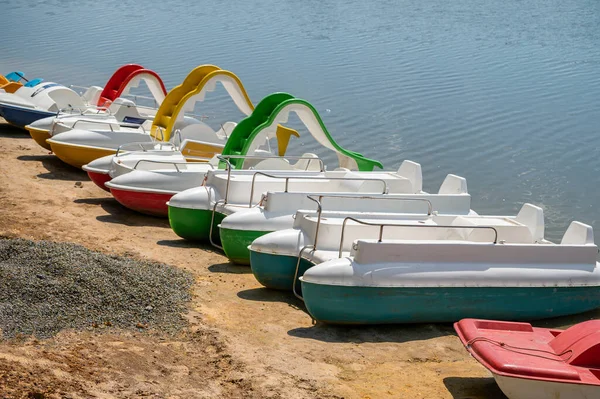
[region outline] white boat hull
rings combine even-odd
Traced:
[[[560,383],[548,381],[535,380],[503,376],[492,373],[498,385],[504,394],[510,399],[596,399],[600,398],[600,386],[577,384]]]

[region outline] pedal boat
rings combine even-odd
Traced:
[[[16,72],[11,72],[6,75],[0,75],[0,93],[13,93],[17,90],[23,86],[22,81],[29,82],[25,77],[23,72],[15,71]]]
[[[309,103],[286,93],[274,93],[261,101],[251,115],[243,120],[236,126],[223,151],[220,166],[226,169],[209,170],[203,186],[183,191],[173,196],[168,204],[169,219],[174,232],[183,238],[193,240],[208,240],[213,236],[209,233],[216,225],[211,220],[219,224],[225,215],[256,205],[265,191],[275,191],[308,190],[326,190],[326,186],[339,179],[346,180],[351,184],[354,177],[360,180],[370,179],[384,179],[393,180],[406,187],[410,184],[406,178],[398,176],[393,173],[371,173],[374,167],[382,168],[381,163],[367,158],[360,154],[343,149],[333,140],[316,111]],[[275,159],[265,159],[256,169],[262,170],[245,170],[244,164],[248,162],[247,156],[252,154],[265,141],[265,137],[277,137],[278,154],[284,153],[292,134],[276,134],[292,112],[296,114],[318,144],[336,153],[341,170],[335,171],[325,171],[323,162],[313,155]],[[349,176],[352,170],[359,170],[356,175]],[[297,163],[288,162],[294,158],[298,159]],[[218,246],[218,238],[214,239]],[[287,186],[291,190],[284,190]]]
[[[165,98],[166,90],[163,81],[157,73],[136,64],[128,64],[121,67],[116,70],[103,88],[95,86],[90,87],[70,86],[83,91],[83,97],[91,104],[97,105],[97,109],[87,109],[80,113],[57,113],[32,122],[25,127],[36,142],[45,149],[51,150],[50,145],[45,141],[54,135],[77,128],[84,129],[110,128],[111,125],[128,124],[134,127],[154,118],[158,107]],[[143,81],[151,96],[135,95],[131,93],[132,89],[139,88]],[[141,105],[142,101],[150,105]],[[140,100],[140,104],[135,103]]]
[[[453,325],[461,341],[472,356],[492,373],[499,387],[508,399],[554,399],[558,398],[579,399],[600,398],[600,320],[591,320],[576,324],[565,330],[533,327],[530,323],[474,319],[463,319]]]
[[[438,213],[445,214],[466,215],[474,212],[469,208],[471,198],[467,191],[467,184],[464,178],[449,173],[437,193],[431,194],[423,191],[421,165],[411,161],[404,161],[397,172],[380,172],[338,173],[338,177],[331,179],[325,177],[305,183],[290,179],[289,190],[283,191],[280,184],[279,191],[266,191],[257,205],[236,211],[223,219],[218,227],[222,246],[226,255],[233,263],[250,265],[250,257],[248,248],[255,239],[268,233],[293,228],[294,216],[298,209],[314,209],[321,204],[329,211],[343,211],[356,212],[373,210],[402,213],[423,212],[428,206]],[[361,201],[366,198],[374,201]]]
[[[136,170],[149,170],[164,169],[174,171],[185,169],[185,167],[179,168],[178,165],[190,162],[208,162],[213,159],[215,153],[221,153],[224,146],[220,143],[225,141],[237,124],[233,122],[225,122],[218,131],[213,131],[209,126],[198,122],[193,128],[197,132],[193,135],[199,140],[186,139],[180,142],[182,136],[180,130],[167,142],[156,141],[124,144],[117,149],[116,153],[96,159],[88,164],[83,165],[82,169],[86,171],[91,180],[99,187],[110,193],[110,189],[104,185],[112,179]]]
[[[79,168],[99,158],[110,155],[114,155],[121,146],[136,143],[167,142],[171,140],[178,130],[180,143],[186,139],[203,141],[208,129],[212,140],[195,150],[202,150],[210,155],[205,157],[210,159],[214,153],[219,153],[223,147],[225,140],[197,118],[185,114],[186,110],[193,110],[196,103],[203,101],[207,92],[212,91],[216,88],[216,83],[220,82],[234,100],[235,104],[245,114],[250,114],[253,108],[245,90],[237,77],[232,73],[211,65],[202,65],[191,71],[181,84],[169,92],[159,108],[152,122],[148,121],[136,127],[119,124],[110,124],[110,129],[98,130],[73,129],[56,135],[47,140],[56,156],[66,163]]]
[[[342,324],[369,324],[454,322],[466,317],[530,320],[580,313],[600,307],[600,271],[596,263],[597,249],[590,226],[577,222],[571,223],[559,245],[544,239],[543,209],[526,203],[516,217],[467,215],[362,214],[300,211],[296,214],[295,228],[267,234],[254,241],[250,248],[252,271],[261,283],[278,277],[281,288],[287,286],[298,292],[295,275],[301,282],[301,291],[307,310],[316,321]]]

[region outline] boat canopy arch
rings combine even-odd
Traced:
[[[139,69],[134,71],[129,75],[125,79],[121,84],[115,95],[116,95],[115,99],[122,96],[129,94],[131,89],[138,87],[143,80],[159,106],[165,98],[167,93],[167,91],[161,78],[156,72],[148,69]]]
[[[150,134],[157,139],[168,141],[170,137],[175,124],[178,120],[183,118],[185,112],[194,110],[196,103],[204,101],[207,92],[215,91],[217,83],[221,83],[240,111],[247,116],[253,112],[254,107],[240,79],[233,73],[213,65],[201,65],[192,70],[180,85],[171,90],[163,101],[155,117]]]
[[[244,155],[249,154],[256,150],[263,140],[260,138],[276,136],[278,141],[289,140],[290,136],[282,133],[280,126],[288,121],[289,113],[295,113],[316,141],[337,154],[340,166],[350,169],[357,169],[363,171],[372,171],[375,166],[383,168],[382,164],[378,161],[367,158],[361,154],[342,148],[331,136],[315,108],[305,100],[297,98],[287,93],[274,93],[264,98],[256,107],[253,113],[239,123],[233,131],[223,150],[223,155]],[[231,159],[231,164],[238,168],[242,168],[244,159]]]

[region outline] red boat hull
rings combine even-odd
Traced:
[[[110,189],[104,184],[111,180],[111,178],[109,174],[100,173],[88,171],[87,173],[91,180],[99,187],[106,191],[110,192]]]
[[[168,217],[168,208],[166,204],[174,194],[156,193],[130,191],[113,188],[111,188],[110,191],[116,200],[124,206],[132,210],[148,215],[160,217]]]

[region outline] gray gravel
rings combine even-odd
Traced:
[[[189,273],[161,263],[141,261],[126,257],[111,256],[89,250],[81,246],[69,243],[37,242],[21,239],[0,239],[0,330],[4,338],[12,338],[19,334],[47,338],[66,328],[71,329],[125,328],[140,329],[151,328],[174,334],[187,324],[184,317],[193,279]]]

